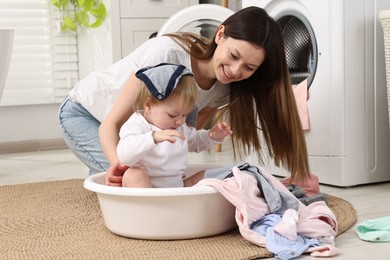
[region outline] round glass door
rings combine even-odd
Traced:
[[[317,44],[314,32],[309,22],[304,16],[297,12],[288,12],[278,15],[275,19],[281,28],[283,34],[286,57],[292,83],[294,85],[299,83],[306,79],[307,79],[309,88],[316,74],[318,54]]]

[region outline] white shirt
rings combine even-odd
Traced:
[[[185,140],[177,138],[175,143],[171,143],[167,141],[161,143],[155,144],[152,135],[152,131],[162,131],[159,128],[151,124],[139,113],[134,113],[125,123],[121,128],[120,133],[120,140],[117,147],[117,152],[119,160],[124,164],[131,166],[137,165],[142,167],[149,175],[152,185],[157,188],[164,187],[183,187],[183,174],[187,167],[188,152],[200,152],[219,142],[209,138],[207,130],[198,130],[191,128],[184,124],[176,129],[184,134]]]
[[[161,36],[148,40],[126,57],[106,69],[98,70],[93,72],[83,79],[78,82],[69,94],[69,98],[73,101],[80,104],[100,122],[107,116],[125,82],[128,80],[131,74],[146,66],[153,66],[163,62],[168,63],[180,64],[185,66],[192,71],[190,56],[181,46],[168,36]],[[209,90],[204,90],[198,87],[198,97],[197,106],[199,110],[207,106],[214,107],[219,107],[228,103],[229,91],[229,86],[217,83]]]

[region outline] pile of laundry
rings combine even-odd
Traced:
[[[307,194],[297,185],[286,185],[280,180],[256,166],[251,165],[245,162],[241,162],[231,167],[211,169],[206,171],[205,176],[197,185],[206,185],[215,187],[226,199],[236,207],[235,217],[241,235],[248,241],[261,247],[265,247],[279,259],[295,259],[304,253],[309,253],[313,256],[326,257],[334,256],[339,253],[334,241],[338,229],[336,217],[326,203],[327,196],[318,192]]]

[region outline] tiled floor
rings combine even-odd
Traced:
[[[372,260],[381,259],[390,259],[390,243],[370,243],[360,240],[355,233],[355,228],[357,224],[367,219],[377,218],[386,216],[390,216],[390,183],[384,183],[380,184],[374,184],[350,188],[338,188],[329,186],[321,185],[321,192],[328,193],[342,198],[353,204],[358,214],[358,222],[348,231],[336,238],[336,246],[341,252],[335,259],[368,259]],[[76,178],[84,178],[88,175],[86,169],[69,150],[51,150],[49,151],[7,154],[0,154],[0,185],[16,184],[21,183]],[[212,150],[197,154],[191,154],[188,162],[198,164],[206,164],[229,165],[233,164],[234,160],[228,145],[223,145],[221,153],[216,153]],[[302,256],[301,259],[316,259],[316,258],[308,256]]]

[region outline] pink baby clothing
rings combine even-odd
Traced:
[[[233,177],[222,180],[211,178],[201,180],[197,185],[208,185],[213,186],[229,201],[236,207],[236,219],[241,235],[249,241],[257,245],[264,247],[266,246],[266,238],[262,235],[250,229],[250,226],[253,222],[270,213],[267,203],[258,189],[256,179],[247,173],[241,171],[236,167],[232,168]],[[325,202],[321,201],[315,202],[307,206],[298,201],[299,206],[297,213],[299,218],[296,224],[296,232],[305,237],[314,238],[327,243],[334,244],[334,239],[337,233],[337,220],[334,214],[328,207]],[[272,175],[261,169],[263,176],[268,179],[275,188],[281,192],[288,194],[297,200],[281,182]],[[310,252],[317,251],[312,247]],[[331,253],[336,253],[334,249]]]
[[[337,233],[338,227],[336,216],[334,214],[324,201],[318,201],[314,202],[307,206],[306,206],[301,202],[299,200],[299,209],[298,207],[299,220],[297,226],[297,232],[303,235],[311,238],[315,238],[327,241],[329,244],[329,241],[333,241]],[[293,196],[285,186],[279,180],[269,173],[263,168],[261,168],[261,171],[264,176],[270,180],[270,181],[279,191],[291,194]]]
[[[289,177],[281,179],[279,180],[286,186],[287,186],[291,184],[295,184],[296,185],[305,191],[306,195],[309,197],[313,195],[318,195],[320,192],[319,180],[317,176],[315,174],[311,173],[308,179],[304,181],[294,181],[290,183],[291,178]]]
[[[298,111],[300,118],[303,130],[310,130],[309,113],[308,115],[307,101],[309,98],[308,92],[307,79],[305,79],[305,80],[298,84],[298,85],[294,86],[293,90],[297,106]]]
[[[257,183],[254,177],[240,171],[235,167],[233,170],[234,177],[227,178],[222,180],[214,178],[201,179],[196,186],[203,185],[213,186],[231,203],[236,207],[235,218],[241,234],[244,238],[253,243],[260,246],[265,247],[265,237],[253,231],[249,228],[250,224],[259,219],[263,216],[270,213],[268,205],[262,197],[258,188]]]
[[[289,210],[286,210],[282,217],[281,221],[273,228],[276,232],[289,239],[290,240],[296,240],[297,238],[297,223],[299,219],[298,212],[292,209],[287,209]]]

